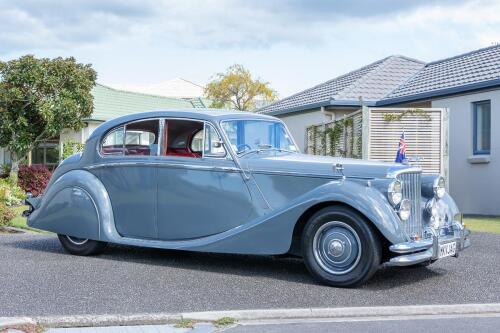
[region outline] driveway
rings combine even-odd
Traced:
[[[19,235],[0,235],[0,316],[135,313],[195,311],[268,308],[335,307],[418,304],[491,303],[500,302],[500,235],[477,233],[472,235],[472,247],[464,252],[458,259],[450,258],[439,261],[427,268],[383,268],[363,287],[356,289],[339,289],[316,284],[311,278],[300,260],[268,257],[194,253],[116,246],[109,247],[103,255],[96,257],[77,257],[64,253],[56,237],[52,235],[25,234]]]

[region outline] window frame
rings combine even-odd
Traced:
[[[140,157],[145,158],[162,158],[183,159],[181,160],[190,159],[198,160],[203,159],[226,159],[229,155],[228,149],[223,136],[215,124],[209,121],[200,119],[176,117],[155,117],[151,118],[145,118],[119,124],[106,131],[101,137],[97,146],[97,152],[100,158],[115,158],[119,157],[126,158],[136,158]],[[191,121],[201,123],[203,123],[203,129],[202,154],[201,158],[197,158],[171,155],[161,155],[162,149],[164,144],[164,137],[163,132],[165,128],[165,123],[169,120],[176,120]],[[138,122],[149,121],[151,120],[159,120],[159,126],[157,155],[125,155],[126,130],[127,124],[132,124]],[[119,127],[123,127],[123,141],[121,154],[102,154],[102,145],[107,135]],[[204,153],[205,149],[205,136],[207,124],[213,127],[219,137],[224,144],[223,146],[224,150],[224,155],[207,155]]]
[[[473,145],[472,147],[473,155],[490,155],[491,153],[491,100],[480,100],[482,101],[478,101],[472,102],[472,118],[473,133],[472,131],[473,137]],[[477,147],[477,137],[479,133],[478,134],[477,122],[478,106],[480,105],[489,105],[489,112],[490,116],[489,129],[490,133],[489,142],[490,149],[488,150],[478,150]]]
[[[252,120],[256,120],[260,121],[269,122],[280,123],[284,128],[286,133],[295,147],[295,153],[302,153],[294,138],[291,134],[289,129],[284,122],[278,119],[262,119],[256,118],[258,119],[252,118],[235,118],[231,117],[231,118],[224,119],[219,121],[219,125],[221,130],[223,134],[223,141],[225,140],[230,147],[228,148],[234,153],[236,157],[240,158],[246,154],[241,155],[232,147],[231,142],[229,138],[223,128],[223,124],[224,122]]]
[[[162,118],[156,117],[151,118],[147,118],[141,119],[119,124],[119,125],[115,126],[104,133],[100,138],[99,143],[97,147],[98,155],[102,158],[124,157],[129,158],[137,158],[138,156],[145,157],[151,157],[149,158],[159,157],[160,152],[160,143],[161,137],[158,136],[157,155],[125,155],[126,133],[126,129],[127,125],[139,122],[149,121],[154,120],[158,120],[158,131],[157,135],[161,134],[162,128]],[[121,154],[102,154],[102,146],[104,141],[108,134],[119,128],[119,127],[123,127],[123,138],[122,149]]]

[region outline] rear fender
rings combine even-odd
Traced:
[[[101,229],[101,220],[107,218],[112,218],[112,212],[110,202],[104,187],[100,181],[91,173],[83,170],[73,170],[62,175],[49,186],[43,196],[38,198],[32,198],[27,200],[31,207],[32,211],[28,217],[28,225],[34,228],[81,238],[86,238],[96,240],[103,240]]]

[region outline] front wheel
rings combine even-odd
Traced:
[[[359,285],[367,281],[379,268],[381,260],[381,246],[377,235],[368,221],[354,210],[344,207],[335,207],[331,206],[320,210],[310,218],[305,227],[302,236],[302,248],[305,265],[314,277],[323,283],[338,287],[349,287]]]
[[[86,256],[99,254],[103,252],[108,243],[86,239],[79,238],[71,236],[58,234],[59,241],[60,241],[64,249],[70,254]]]

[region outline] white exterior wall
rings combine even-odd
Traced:
[[[331,121],[346,114],[353,112],[352,110],[328,110],[324,112],[319,109],[315,109],[307,112],[301,112],[282,115],[277,115],[287,126],[296,142],[301,152],[305,152],[306,142],[306,130],[309,126]]]
[[[449,108],[449,166],[450,192],[462,212],[466,214],[500,215],[500,90],[456,96],[432,101],[432,107],[440,107]],[[472,103],[484,100],[491,100],[491,151],[489,163],[471,163],[469,158],[473,156],[473,128]]]
[[[92,133],[102,122],[91,121],[87,123],[88,125],[79,131],[75,131],[67,129],[63,130],[60,136],[60,140],[61,142],[65,142],[71,140],[75,141],[79,143],[85,143],[88,138]]]

